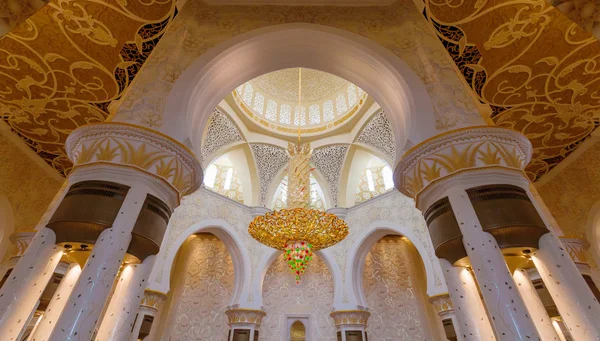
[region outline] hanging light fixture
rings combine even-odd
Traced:
[[[255,218],[249,225],[248,232],[256,240],[267,246],[284,251],[285,262],[295,276],[298,284],[313,257],[314,251],[326,248],[336,244],[344,239],[348,234],[348,228],[345,221],[332,214],[310,208],[310,165],[311,149],[309,143],[301,144],[300,131],[300,120],[298,116],[298,142],[288,144],[289,161],[288,166],[288,180],[287,209],[270,212]],[[302,72],[299,68],[299,78],[298,115],[301,113]]]

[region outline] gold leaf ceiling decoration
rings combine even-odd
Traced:
[[[481,102],[492,106],[492,120],[498,125],[522,131],[531,141],[535,150],[532,161],[526,170],[531,180],[537,180],[560,162],[591,134],[600,122],[600,42],[544,0],[518,0],[514,1],[492,0],[428,0],[426,4],[425,15],[468,83]]]
[[[163,34],[176,13],[174,0],[53,0],[0,39],[0,115],[13,131],[26,141],[42,158],[63,175],[70,170],[71,166],[64,149],[64,142],[71,131],[80,126],[93,122],[104,122],[109,115],[108,105],[123,94]]]

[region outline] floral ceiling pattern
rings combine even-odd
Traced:
[[[109,116],[109,103],[120,98],[162,36],[168,24],[176,15],[175,0],[133,1],[111,0],[52,0],[24,21],[17,25],[7,34],[0,38],[0,116],[10,127],[13,132],[18,135],[47,162],[63,175],[69,172],[72,165],[65,153],[64,143],[71,130],[88,123],[105,121]]]
[[[598,8],[581,8],[573,1],[521,0],[512,1],[490,0],[463,0],[459,1],[425,0],[425,8],[420,21],[412,16],[413,1],[401,0],[390,6],[344,9],[329,7],[214,6],[206,7],[193,1],[188,7],[196,21],[190,30],[198,30],[206,34],[185,36],[199,40],[196,55],[231,37],[255,28],[288,22],[313,22],[356,32],[381,44],[403,58],[424,81],[433,100],[440,129],[457,128],[475,120],[473,106],[458,84],[445,84],[452,79],[442,57],[428,50],[437,48],[429,42],[418,45],[430,35],[422,27],[431,26],[479,101],[492,108],[491,119],[498,125],[522,131],[534,145],[533,159],[526,171],[531,179],[537,180],[560,162],[588,137],[600,122],[599,65],[600,44],[589,31],[596,32],[596,24],[574,18],[572,12],[588,19]],[[0,39],[0,116],[25,142],[60,173],[67,174],[71,165],[64,151],[64,140],[74,128],[92,122],[104,121],[110,117],[109,104],[123,95],[176,14],[174,0],[134,1],[110,0],[52,0]],[[135,107],[135,115],[160,122],[163,95],[153,93],[150,97],[125,99],[125,111]],[[151,84],[161,91],[169,87],[158,84],[155,76],[139,85],[145,89]],[[179,74],[168,73],[162,81],[173,83]],[[183,68],[196,58],[190,55],[186,62],[176,64]],[[144,100],[143,105],[134,106],[137,100]],[[131,92],[139,94],[141,90],[133,88]],[[180,28],[174,25],[173,35]],[[244,15],[248,20],[237,20]]]
[[[495,124],[521,131],[530,139],[534,148],[533,158],[526,171],[531,180],[537,180],[555,166],[590,136],[600,122],[600,64],[600,42],[595,38],[544,0],[521,0],[513,1],[489,0],[465,0],[458,2],[431,0],[426,2],[425,15],[467,82],[482,103],[489,105],[492,110],[491,117]]]

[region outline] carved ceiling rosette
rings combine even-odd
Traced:
[[[523,171],[531,159],[532,147],[528,139],[519,132],[509,129],[492,126],[483,126],[479,127],[471,127],[450,131],[436,136],[419,144],[408,151],[395,169],[394,176],[396,188],[405,195],[415,198],[427,187],[433,183],[456,174],[471,170],[485,168],[500,168]]]
[[[190,194],[200,187],[203,175],[201,167],[193,153],[186,147],[180,143],[158,132],[143,127],[120,123],[101,123],[87,125],[79,128],[72,132],[67,139],[66,146],[68,155],[74,164],[74,168],[98,164],[109,164],[117,166],[134,168],[160,178],[168,183],[182,196]]]
[[[330,315],[334,320],[335,327],[339,327],[343,325],[358,325],[366,327],[368,320],[371,315],[371,313],[367,311],[361,310],[343,310],[339,311],[333,311]]]

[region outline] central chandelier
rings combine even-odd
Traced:
[[[314,251],[326,248],[336,244],[344,239],[348,234],[348,227],[345,221],[330,213],[310,208],[310,161],[311,151],[309,143],[302,144],[300,138],[300,128],[298,134],[298,143],[288,143],[289,162],[288,167],[288,183],[287,208],[267,213],[265,215],[256,217],[249,225],[248,232],[254,239],[267,246],[284,251],[285,260],[286,264],[295,276],[298,284],[313,257]],[[299,89],[298,112],[300,114],[301,94],[301,68],[299,74]]]

